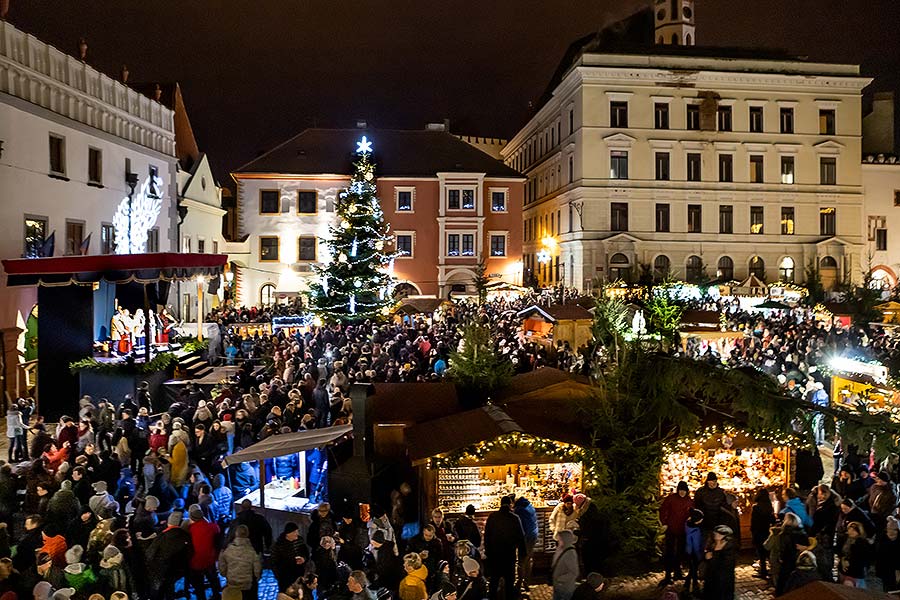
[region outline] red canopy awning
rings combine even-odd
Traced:
[[[104,280],[113,283],[172,281],[188,280],[198,276],[214,277],[222,273],[227,259],[226,254],[185,254],[170,252],[123,255],[112,255],[68,256],[30,259],[9,259],[0,261],[7,275],[7,286],[40,285],[45,286],[88,285]]]

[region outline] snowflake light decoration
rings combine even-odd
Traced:
[[[150,195],[151,183],[154,190],[163,190],[162,178],[150,176],[142,185],[139,192],[135,193],[132,200],[129,215],[129,201],[127,196],[121,201],[113,218],[115,237],[116,254],[134,254],[146,252],[149,231],[156,223],[161,211],[163,197]],[[129,243],[129,221],[130,223],[130,246]]]

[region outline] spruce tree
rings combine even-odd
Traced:
[[[365,136],[357,144],[358,159],[354,162],[350,186],[339,195],[335,206],[336,222],[329,227],[330,238],[327,242],[330,260],[316,267],[318,277],[310,286],[309,304],[313,312],[326,323],[353,323],[386,315],[392,303],[391,292],[393,279],[390,272],[395,254],[385,249],[393,239],[388,232],[379,200],[376,195],[375,166],[371,159],[372,146]]]

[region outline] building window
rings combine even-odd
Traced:
[[[795,274],[795,265],[794,260],[790,257],[784,257],[779,265],[779,280],[783,282],[793,282]]]
[[[612,202],[610,205],[611,209],[610,220],[610,227],[611,231],[628,231],[628,204],[620,202]]]
[[[202,239],[198,239],[198,253],[202,254],[205,253],[205,239],[200,238]]]
[[[411,212],[413,209],[413,195],[411,190],[402,190],[397,192],[397,212]]]
[[[758,256],[751,257],[749,264],[749,274],[754,276],[761,280],[765,281],[765,264],[762,258]]]
[[[795,232],[795,214],[794,207],[781,207],[781,235],[793,235]]]
[[[820,157],[820,183],[823,185],[836,185],[836,157]]]
[[[698,233],[702,232],[702,205],[689,204],[687,208],[687,219],[688,233]]]
[[[115,253],[115,230],[113,225],[108,223],[102,223],[100,230],[100,253],[106,255]]]
[[[462,256],[475,256],[474,240],[475,238],[474,234],[462,234]]]
[[[654,260],[653,269],[654,267],[654,276],[657,281],[665,280],[669,274],[671,266],[670,259],[665,255],[659,255]]]
[[[496,257],[502,257],[506,256],[506,236],[501,234],[502,235],[491,235],[490,242],[491,256]]]
[[[275,262],[279,261],[279,238],[276,236],[260,236],[260,256],[259,260],[265,262]]]
[[[835,135],[835,109],[819,109],[819,130],[821,135]]]
[[[88,183],[99,185],[102,184],[102,151],[93,147],[89,148],[88,163]]]
[[[460,255],[460,234],[448,234],[447,252],[447,256],[455,257]]]
[[[570,155],[568,158],[568,182],[571,183],[574,181],[574,156]]]
[[[298,261],[317,261],[317,240],[315,236],[300,236],[298,239]]]
[[[311,191],[298,191],[298,214],[316,214],[317,210],[317,191],[313,190]]]
[[[693,255],[687,259],[686,268],[686,281],[692,283],[699,282],[703,277],[704,268],[702,259],[699,256]]]
[[[213,254],[218,254],[219,252],[219,243],[217,240],[213,240],[212,251]]]
[[[670,180],[670,154],[667,152],[655,152],[655,176],[656,180]]]
[[[623,101],[612,101],[610,104],[610,127],[615,128],[628,128],[628,103]]]
[[[66,255],[76,255],[80,254],[81,245],[84,238],[84,223],[79,221],[70,221],[66,220]]]
[[[750,183],[764,183],[764,157],[761,155],[750,155]]]
[[[750,234],[764,234],[764,206],[750,206]]]
[[[158,167],[149,164],[148,169],[149,180],[148,191],[148,195],[151,197],[157,198],[161,196],[161,191],[157,187],[157,181],[159,177]]]
[[[719,182],[733,182],[733,155],[729,154],[719,154]]]
[[[727,132],[732,131],[732,106],[719,106],[717,112],[717,120],[718,130],[722,132]]]
[[[784,184],[793,184],[795,181],[795,158],[792,156],[781,156],[781,182]]]
[[[155,227],[148,230],[147,253],[156,253],[160,251],[159,234],[159,227]]]
[[[574,109],[569,109],[568,114],[568,127],[569,135],[572,135],[574,132]]]
[[[690,181],[697,182],[701,181],[701,155],[698,153],[687,153],[687,180]]]
[[[413,238],[412,234],[399,234],[395,236],[396,244],[396,251],[400,257],[413,257]]]
[[[259,194],[260,202],[260,214],[280,214],[280,195],[278,190],[260,190]]]
[[[790,134],[794,133],[794,109],[789,107],[782,107],[780,110],[780,132],[783,134]]]
[[[629,282],[631,278],[631,273],[630,262],[627,256],[621,253],[617,253],[610,256],[609,263],[610,281],[620,281]]]
[[[764,130],[763,107],[759,106],[751,106],[749,109],[749,131],[755,133],[762,133]]]
[[[46,240],[48,221],[46,217],[38,217],[26,216],[24,220],[24,252],[23,256],[26,258],[37,258],[42,256],[44,244]]]
[[[448,190],[448,209],[453,210],[459,210],[461,207],[460,198],[460,194],[461,190],[456,189]]]
[[[270,283],[267,283],[260,287],[260,304],[264,307],[270,307],[274,305],[276,301],[276,289],[274,284]]]
[[[187,235],[182,237],[182,253],[187,254],[192,253],[192,237]]]
[[[610,152],[610,179],[628,179],[628,152],[615,150]]]
[[[733,234],[733,207],[730,205],[720,205],[719,210],[719,233],[726,234]]]
[[[670,205],[667,203],[657,203],[655,207],[655,232],[670,232]]]
[[[666,103],[659,102],[654,104],[654,124],[656,129],[669,129],[669,103]]]
[[[728,256],[721,256],[717,263],[717,278],[726,281],[734,280],[734,269],[733,260]]]
[[[474,209],[475,201],[475,190],[470,188],[463,189],[452,189],[448,190],[448,209],[454,210],[467,209]]]
[[[507,210],[506,204],[507,204],[507,191],[495,191],[497,190],[491,192],[491,208],[492,212],[506,212]]]
[[[66,171],[65,156],[65,139],[60,136],[50,134],[49,139],[49,169],[51,175],[65,176]]]
[[[686,108],[686,129],[691,130],[700,130],[700,106],[696,104],[689,104]]]
[[[895,190],[894,193],[894,205],[895,207],[900,206],[900,190]]]
[[[820,210],[820,235],[825,236],[834,236],[836,228],[836,211],[835,207],[822,207]]]
[[[878,251],[887,251],[887,229],[880,228],[875,230],[875,249]]]

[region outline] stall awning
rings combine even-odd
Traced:
[[[415,464],[435,456],[463,448],[470,445],[493,439],[512,432],[524,433],[524,429],[499,407],[494,405],[487,405],[480,408],[459,413],[414,426],[405,431],[409,458]]]
[[[222,273],[228,256],[224,254],[202,254],[170,252],[122,255],[67,256],[29,259],[13,259],[1,260],[8,278],[7,285],[12,286],[35,285],[47,286],[88,285],[103,280],[118,284],[136,281],[140,283],[154,283],[160,280],[167,281],[187,280],[199,276],[213,277]]]
[[[433,314],[446,301],[441,298],[412,298],[408,297],[401,300],[400,304],[397,308],[395,312],[405,314]]]
[[[352,431],[352,425],[341,425],[321,429],[274,435],[225,458],[226,465],[230,465],[276,457],[322,447],[331,444]]]

